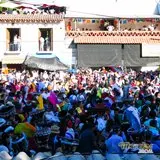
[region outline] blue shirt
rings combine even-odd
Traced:
[[[154,136],[158,136],[159,135],[159,131],[154,127],[150,127],[149,130],[152,134]]]
[[[117,134],[113,134],[110,138],[105,141],[106,146],[108,150],[108,153],[114,153],[118,154],[122,153],[122,149],[119,147],[119,143],[124,142],[122,138],[123,137],[118,136]]]
[[[144,124],[145,126],[149,127],[150,125],[150,121],[154,119],[149,119],[145,121]],[[160,127],[160,118],[157,118],[156,116],[155,120],[157,120],[157,127]]]

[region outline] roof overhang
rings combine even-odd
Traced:
[[[20,22],[25,23],[34,23],[32,22],[36,23],[41,22],[47,23],[51,23],[55,22],[54,23],[58,22],[63,21],[64,17],[63,14],[50,14],[44,15],[40,14],[30,15],[21,14],[23,15],[20,14],[16,15],[5,15],[1,14],[0,17],[0,23],[8,23],[6,22],[13,23],[18,23],[18,22],[22,23]]]
[[[130,36],[132,37],[126,36],[122,36],[124,37],[118,36],[108,36],[110,37],[102,36],[97,37],[93,36],[80,36],[82,37],[78,37],[74,38],[74,43],[79,44],[144,44],[142,43],[151,44],[160,44],[160,39],[156,39],[155,37],[155,39],[150,37],[138,37]]]

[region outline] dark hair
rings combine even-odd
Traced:
[[[151,110],[149,114],[149,117],[153,119],[155,119],[156,115],[156,112],[153,110]]]
[[[155,127],[157,127],[157,120],[151,120],[150,122],[150,126]]]

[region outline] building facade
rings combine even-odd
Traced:
[[[114,19],[109,19],[109,24],[113,23],[114,27],[118,28],[113,31],[108,31],[100,28],[107,22],[100,18],[94,19],[78,18],[76,21],[71,18],[67,19],[62,14],[51,14],[45,15],[39,14],[37,15],[0,15],[0,59],[4,67],[12,65],[22,64],[25,60],[26,56],[30,56],[39,53],[47,54],[48,53],[53,53],[64,63],[71,67],[95,67],[108,66],[112,65],[117,66],[136,67],[143,66],[156,66],[160,65],[160,38],[159,40],[160,32],[160,21],[156,18],[151,18],[149,20],[137,22],[135,18],[136,23],[128,20],[129,24],[120,24],[120,20]],[[148,31],[140,30],[142,27],[144,30],[144,25],[152,25],[154,19],[154,25],[156,29]],[[126,27],[135,27],[130,30],[125,30]]]

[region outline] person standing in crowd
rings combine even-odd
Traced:
[[[79,142],[79,152],[82,153],[87,154],[85,153],[90,154],[91,154],[92,150],[95,149],[96,145],[96,139],[95,135],[93,131],[93,125],[91,124],[84,124],[81,130]]]

